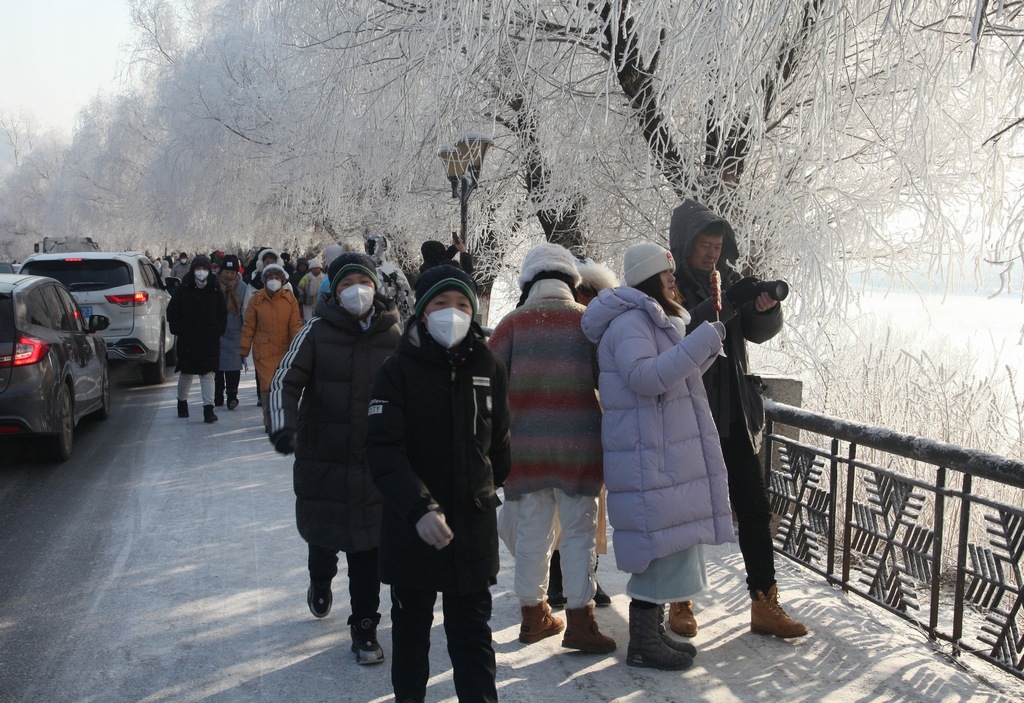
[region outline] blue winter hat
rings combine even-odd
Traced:
[[[375,289],[380,288],[375,265],[370,257],[360,252],[344,252],[336,257],[331,263],[328,269],[328,277],[330,281],[331,291],[335,290],[341,278],[351,273],[357,272],[365,275],[372,279]]]
[[[450,290],[455,290],[463,294],[470,300],[474,317],[476,315],[478,305],[476,293],[476,286],[472,278],[461,269],[450,265],[439,265],[428,269],[419,276],[416,282],[415,290],[417,302],[414,313],[416,317],[422,317],[424,309],[429,301],[441,293]]]

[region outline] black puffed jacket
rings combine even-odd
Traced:
[[[295,432],[296,441],[292,480],[296,497],[296,520],[299,533],[308,543],[343,552],[364,551],[378,547],[383,501],[374,485],[364,457],[367,415],[373,379],[400,339],[397,312],[378,295],[374,301],[375,311],[368,329],[363,331],[358,320],[338,305],[333,297],[325,297],[316,307],[316,315],[297,333],[271,381],[269,394],[271,434],[284,430]]]
[[[474,324],[465,361],[456,367],[450,363],[446,351],[432,340],[415,317],[409,324],[396,353],[385,362],[374,383],[367,433],[367,458],[374,481],[385,498],[380,550],[380,573],[382,582],[416,589],[452,593],[475,593],[495,584],[499,566],[496,510],[500,502],[494,490],[503,484],[511,468],[506,370],[487,347],[479,327]],[[414,525],[431,509],[441,509],[454,535],[451,544],[439,551],[421,540]]]
[[[203,374],[218,371],[220,359],[220,339],[226,329],[227,319],[226,303],[215,276],[211,274],[203,288],[197,287],[193,270],[183,276],[180,286],[175,291],[167,307],[167,320],[169,329],[177,338],[177,361],[176,370],[186,374]]]

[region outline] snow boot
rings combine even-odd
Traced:
[[[547,602],[550,607],[555,609],[565,607],[567,600],[563,593],[563,587],[562,572],[560,566],[560,551],[554,550],[552,554],[549,570],[549,583],[547,591]]]
[[[640,608],[631,602],[629,613],[629,642],[626,661],[627,665],[636,667],[653,668],[669,671],[678,671],[688,668],[693,662],[692,656],[684,652],[677,651],[665,643],[658,634],[658,621],[659,607],[649,608]]]
[[[669,625],[673,632],[679,635],[687,637],[692,637],[696,635],[698,631],[698,625],[694,616],[692,601],[672,602],[669,607]]]
[[[560,633],[566,628],[562,621],[552,616],[550,607],[545,601],[535,606],[521,606],[522,620],[519,641],[525,644],[531,644]]]
[[[189,416],[188,404],[187,401],[179,400],[177,402],[177,416],[180,418],[188,418]]]
[[[307,592],[307,604],[311,612],[315,617],[320,618],[326,617],[329,613],[331,609],[333,598],[330,582],[311,582]]]
[[[229,394],[227,398],[227,403],[226,407],[230,410],[234,410],[239,406],[239,402],[236,395]]]
[[[697,651],[694,646],[686,642],[682,642],[675,640],[672,636],[668,634],[664,621],[664,606],[659,604],[656,608],[657,611],[658,631],[659,636],[664,643],[676,651],[685,653],[692,657],[696,657]]]
[[[204,423],[213,423],[218,421],[218,418],[214,412],[214,405],[203,405],[204,415]]]
[[[361,665],[370,665],[382,663],[385,659],[384,653],[377,639],[376,630],[376,622],[370,618],[364,618],[354,622],[353,617],[349,617],[350,632],[353,640],[351,650],[355,655],[356,662]]]
[[[616,649],[616,642],[611,638],[601,633],[595,620],[593,607],[588,607],[566,610],[567,624],[561,647],[578,650],[589,653],[610,653]]]
[[[601,588],[600,584],[596,579],[596,575],[599,559],[595,559],[595,565],[594,570],[596,591],[594,597],[594,602],[596,607],[607,607],[611,605],[611,597]]]
[[[791,638],[804,636],[808,632],[806,626],[788,616],[779,603],[777,590],[777,586],[773,584],[767,593],[757,589],[752,595],[756,598],[752,601],[751,612],[751,631],[757,634],[772,635],[782,638]]]

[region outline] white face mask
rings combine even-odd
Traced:
[[[337,299],[340,305],[347,311],[357,318],[361,318],[372,307],[374,296],[374,291],[371,287],[360,284],[356,284],[347,287],[337,294]]]
[[[271,293],[275,293],[282,288],[282,283],[277,278],[266,280],[266,287]]]
[[[428,331],[433,339],[443,346],[449,349],[455,347],[464,340],[471,327],[471,317],[457,308],[452,307],[436,311],[427,316],[426,323]]]
[[[196,269],[194,272],[194,276],[197,282],[204,283],[207,279],[209,275],[209,271],[205,269]]]

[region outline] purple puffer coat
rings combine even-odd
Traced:
[[[635,574],[646,570],[651,561],[699,544],[719,544],[734,540],[726,470],[718,436],[701,377],[723,345],[716,330],[706,322],[684,338],[652,298],[632,287],[601,290],[599,297],[590,303],[582,320],[583,333],[598,346],[600,399],[603,407],[602,434],[608,515],[614,530],[613,539],[618,569]]]

